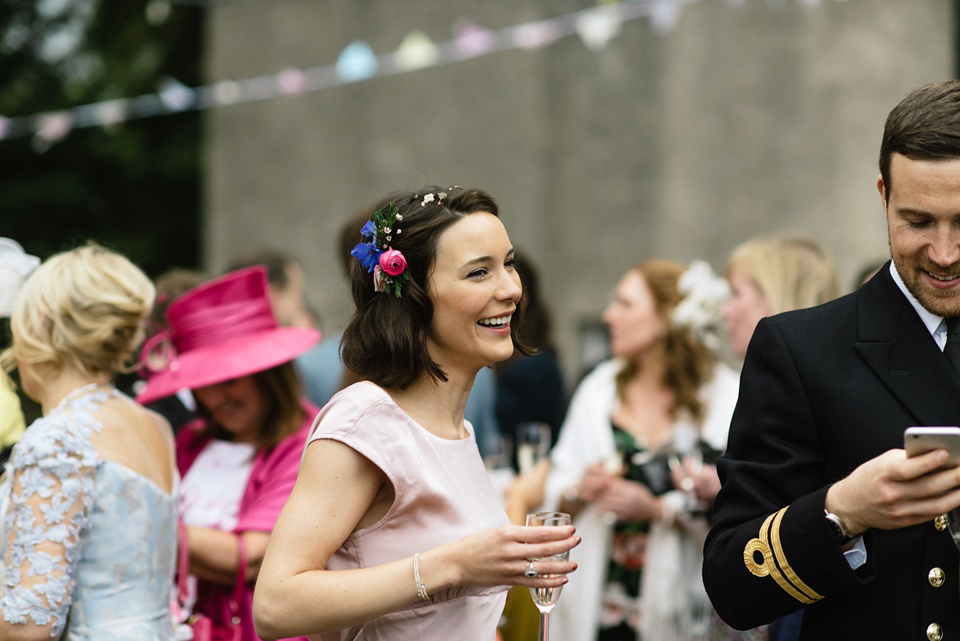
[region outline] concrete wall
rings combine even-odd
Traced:
[[[835,251],[845,287],[863,262],[886,255],[885,225],[875,189],[877,151],[886,113],[915,85],[953,77],[953,4],[947,0],[896,1],[705,0],[684,6],[673,29],[657,30],[648,18],[632,21],[602,51],[591,50],[575,35],[538,50],[501,52],[474,60],[307,94],[217,109],[207,114],[205,253],[208,266],[217,270],[238,250],[263,245],[285,248],[301,258],[308,276],[308,294],[333,332],[351,310],[334,247],[340,220],[390,190],[431,183],[481,186],[497,196],[513,242],[536,260],[556,323],[564,362],[571,376],[582,368],[579,326],[597,319],[621,273],[642,258],[707,259],[720,271],[729,250],[755,233],[786,229],[809,233]],[[593,6],[592,2],[518,0],[478,3],[455,0],[241,0],[213,5],[209,14],[207,80],[241,78],[332,63],[351,40],[365,39],[377,53],[394,50],[409,31],[420,28],[436,42],[451,39],[450,26],[463,15],[488,28],[499,28]]]

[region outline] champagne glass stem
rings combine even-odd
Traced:
[[[549,613],[541,609],[540,614],[539,637],[539,641],[548,641],[549,637]]]

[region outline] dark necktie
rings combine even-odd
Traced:
[[[947,329],[947,339],[944,350],[944,354],[955,371],[960,375],[960,317],[945,318]]]

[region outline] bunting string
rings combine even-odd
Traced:
[[[438,67],[510,50],[538,50],[570,35],[578,35],[589,50],[601,50],[622,31],[622,24],[648,17],[654,30],[665,35],[677,25],[683,7],[703,0],[625,0],[603,4],[554,17],[491,30],[463,18],[453,24],[454,39],[435,43],[421,30],[409,32],[394,51],[378,54],[363,40],[354,40],[342,50],[335,63],[302,69],[290,68],[271,74],[236,80],[222,80],[202,86],[188,87],[172,78],[165,79],[154,93],[93,103],[66,109],[8,118],[0,116],[0,140],[33,136],[35,149],[42,151],[65,137],[73,130],[91,127],[109,127],[130,121],[190,111],[198,111],[320,91],[360,82]],[[800,0],[803,5],[818,5],[818,0]],[[731,4],[742,4],[742,0],[727,0]]]

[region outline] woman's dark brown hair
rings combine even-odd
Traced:
[[[271,448],[301,428],[306,418],[306,414],[300,402],[300,381],[292,361],[252,374],[255,385],[263,394],[266,401],[265,420],[255,442],[258,451]],[[215,422],[211,413],[202,403],[197,403],[197,414],[206,421],[206,436],[230,440],[230,433]]]
[[[362,380],[369,380],[385,388],[406,389],[426,373],[438,380],[447,381],[446,374],[428,354],[427,343],[433,316],[433,305],[429,295],[429,280],[435,260],[438,239],[445,230],[468,215],[478,212],[486,212],[499,217],[499,209],[493,198],[481,190],[456,187],[444,188],[429,186],[416,193],[400,192],[386,195],[374,209],[384,211],[393,203],[402,218],[392,236],[390,246],[404,255],[411,278],[402,282],[402,297],[374,290],[372,274],[355,259],[351,260],[351,288],[356,309],[344,333],[341,344],[341,354],[344,365]],[[531,351],[517,338],[517,328],[522,324],[523,306],[522,300],[511,322],[511,336],[515,348],[523,353]],[[364,242],[358,227],[355,242]],[[434,194],[432,201],[424,202],[426,194]]]
[[[644,280],[652,295],[657,314],[665,321],[666,332],[663,338],[665,364],[663,384],[675,394],[671,412],[674,418],[680,410],[687,410],[696,423],[702,422],[705,408],[700,396],[700,388],[710,377],[717,359],[715,355],[686,328],[674,324],[670,319],[673,311],[682,298],[678,288],[678,282],[685,269],[682,264],[664,260],[649,260],[638,264],[633,268]],[[626,385],[637,373],[637,364],[630,360],[617,375],[617,388],[620,399]]]

